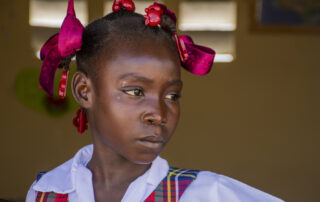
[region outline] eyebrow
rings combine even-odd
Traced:
[[[150,79],[135,73],[131,72],[132,73],[127,73],[120,76],[119,80],[131,79],[131,80],[139,82],[153,83],[153,80]],[[171,80],[173,81],[169,81],[167,85],[170,86],[176,85],[177,86],[183,86],[183,82],[180,80]]]
[[[152,80],[145,77],[139,75],[135,73],[127,73],[122,75],[121,75],[119,79],[122,80],[130,78],[131,80],[136,81],[151,83],[153,82]]]
[[[171,80],[173,81],[169,81],[168,86],[176,85],[179,86],[183,86],[183,82],[180,80]]]

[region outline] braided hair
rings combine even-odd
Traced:
[[[77,63],[77,70],[81,71],[88,75],[96,85],[99,78],[98,60],[100,61],[102,55],[110,57],[119,49],[125,47],[126,49],[133,50],[138,47],[141,41],[148,40],[152,41],[156,46],[163,46],[176,55],[178,61],[179,59],[178,50],[172,35],[176,30],[175,22],[165,15],[162,16],[162,21],[159,28],[159,26],[152,27],[145,25],[145,20],[143,15],[124,9],[120,9],[119,11],[113,12],[87,25],[82,36],[82,42],[83,42],[81,50],[76,53]]]

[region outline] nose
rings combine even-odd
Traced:
[[[142,118],[144,123],[150,125],[165,125],[167,122],[167,115],[166,108],[165,104],[160,101],[153,101],[152,103],[148,103],[146,106],[147,108]]]
[[[164,125],[168,122],[159,114],[153,113],[146,113],[143,118],[144,123],[148,124],[149,125]]]

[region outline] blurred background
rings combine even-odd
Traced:
[[[176,133],[162,155],[173,165],[180,167],[208,170],[231,177],[288,201],[319,201],[320,173],[319,148],[320,136],[319,111],[320,91],[320,6],[318,0],[166,0],[162,1],[178,15],[178,26],[181,33],[186,33],[192,36],[196,43],[210,46],[218,52],[211,74],[201,77],[195,76],[183,71],[184,88],[183,92],[181,121]],[[91,143],[90,132],[80,136],[71,123],[78,106],[74,102],[69,90],[67,100],[62,102],[55,97],[49,98],[39,88],[38,80],[41,64],[38,54],[42,44],[52,35],[58,31],[66,12],[67,0],[0,0],[0,65],[2,72],[0,82],[1,99],[0,174],[0,199],[15,201],[23,201],[30,186],[35,179],[38,172],[52,169],[72,157],[79,148]],[[102,0],[75,0],[75,8],[78,17],[84,25],[110,12],[112,1]],[[153,1],[136,1],[137,12],[143,12]],[[58,70],[55,83],[58,84],[62,70]],[[74,61],[71,66],[75,69]]]

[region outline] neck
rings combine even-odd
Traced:
[[[137,164],[132,162],[120,155],[109,147],[98,141],[93,140],[94,148],[93,154],[91,159],[87,165],[88,169],[90,169],[93,175],[93,182],[100,184],[108,185],[108,186],[129,184],[142,174],[148,169],[150,168],[151,164]]]

